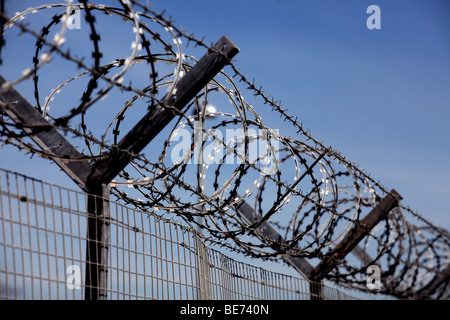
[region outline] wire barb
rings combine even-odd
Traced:
[[[326,147],[282,104],[242,73],[233,60],[221,48],[207,44],[205,38],[199,38],[176,26],[172,20],[135,0],[117,2],[120,6],[92,5],[85,1],[75,4],[52,4],[30,8],[10,18],[6,17],[4,4],[1,0],[1,18],[0,55],[6,55],[9,34],[16,30],[35,39],[35,49],[31,66],[26,67],[19,78],[9,82],[12,87],[31,80],[36,109],[59,130],[72,135],[73,144],[85,144],[81,160],[93,163],[120,153],[127,154],[132,160],[111,185],[113,194],[122,202],[147,212],[162,211],[169,217],[179,216],[189,225],[201,228],[210,242],[255,258],[276,260],[287,256],[324,259],[348,232],[361,224],[362,217],[391,192],[357,165],[347,159],[331,146]],[[449,298],[448,281],[437,285],[433,282],[449,265],[450,240],[448,232],[436,226],[401,203],[375,228],[368,233],[353,253],[357,260],[346,256],[327,276],[328,280],[366,292],[367,267],[375,264],[381,266],[383,282],[379,292],[401,298],[415,297],[423,292],[442,298]],[[161,142],[138,154],[119,148],[118,144],[136,110],[152,111],[163,108],[175,113],[175,117]],[[191,50],[199,53],[214,52],[227,59],[227,66],[181,111],[163,97],[176,97],[179,83],[198,61],[185,51],[192,43]],[[52,160],[53,155],[30,144],[29,138],[37,129],[24,133],[20,123],[12,123],[3,111],[0,115],[0,142]],[[103,24],[118,18],[129,29],[133,43],[114,42],[114,46],[130,50],[129,55],[111,58],[107,34],[103,36]],[[89,47],[77,48],[65,31],[68,27],[69,8],[80,10],[84,18],[83,28],[89,29]],[[267,127],[253,105],[246,100],[247,95],[294,128],[297,133],[297,137],[287,137],[277,130]],[[249,202],[260,217],[258,224],[250,224],[234,212],[234,207],[243,201]],[[43,78],[49,75],[49,70],[57,70],[59,76],[69,69],[79,73],[69,75],[45,96]],[[82,88],[77,105],[66,109],[57,100],[77,84]],[[52,10],[59,12],[40,28],[22,22],[30,16]],[[265,221],[280,235],[278,243],[257,230]],[[145,81],[140,81],[138,70],[146,70]],[[430,284],[434,285],[434,292],[426,291]],[[73,68],[57,67],[64,62]],[[204,110],[190,114],[191,109]],[[1,96],[8,88],[0,88]],[[107,112],[103,101],[109,102]],[[107,122],[102,128],[101,119]],[[221,107],[211,108],[215,103]]]

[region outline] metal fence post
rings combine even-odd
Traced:
[[[109,198],[110,190],[109,186],[105,184],[99,187],[91,189],[92,193],[88,194],[87,213],[88,211],[87,234],[86,254],[85,291],[85,300],[103,300],[107,299],[108,271],[109,246],[110,242],[110,211]]]
[[[197,296],[198,300],[206,300],[211,299],[210,276],[210,268],[209,264],[208,251],[204,243],[200,237],[195,233],[196,239],[196,253],[197,257],[196,262],[197,260],[197,278],[198,276],[197,285],[198,285],[197,292]]]

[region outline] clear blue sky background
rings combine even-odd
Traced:
[[[332,145],[350,160],[357,163],[388,188],[395,188],[404,198],[404,202],[438,225],[450,229],[450,142],[450,2],[445,0],[345,0],[341,1],[327,0],[308,1],[300,0],[220,0],[208,1],[204,0],[186,1],[152,1],[152,10],[165,12],[175,20],[175,24],[212,43],[225,34],[242,50],[236,57],[236,64],[243,74],[247,75],[288,108],[290,114],[298,116],[300,121],[325,145]],[[35,157],[30,161],[24,154],[7,147],[1,150],[0,166],[55,181],[67,180],[62,173],[54,173],[53,165]],[[285,135],[295,135],[295,130],[287,127],[264,106],[255,106],[271,128],[282,128]],[[366,27],[367,7],[373,3],[381,8],[381,30],[370,30]],[[46,1],[6,1],[9,16],[18,11]],[[7,61],[0,69],[6,78],[14,67],[12,61]],[[14,47],[14,39],[8,39],[8,48]],[[27,58],[31,62],[32,52],[26,52]]]
[[[406,204],[437,225],[450,229],[450,1],[444,0],[314,0],[199,0],[191,1],[169,0],[153,0],[152,9],[158,12],[165,11],[180,26],[211,44],[226,34],[241,50],[235,60],[240,70],[288,108],[290,114],[295,115],[324,145],[331,145],[350,160],[358,164],[386,187],[396,189],[403,197]],[[8,146],[0,149],[0,167],[20,172],[55,183],[77,188],[63,173],[55,170],[55,165],[36,156],[32,159]],[[295,138],[295,129],[288,126],[266,106],[256,105],[256,109],[269,126]],[[374,4],[381,8],[381,30],[370,30],[366,27],[367,7]],[[9,15],[46,1],[6,1]],[[0,68],[5,78],[12,80],[19,74],[14,61],[8,60]],[[9,38],[6,45],[16,51],[19,58],[20,47],[15,47],[15,38]],[[22,54],[31,62],[33,51],[27,51]]]
[[[257,81],[269,93],[284,103],[291,114],[296,115],[319,140],[338,149],[349,159],[357,163],[388,188],[394,188],[404,196],[404,202],[438,225],[450,228],[450,96],[450,2],[443,0],[418,0],[380,1],[350,0],[338,1],[328,0],[306,1],[273,0],[263,1],[154,1],[154,9],[168,11],[179,25],[213,42],[224,33],[242,49],[235,59],[242,72]],[[373,3],[381,8],[381,30],[369,30],[365,23],[370,16],[365,10]],[[274,128],[285,126],[276,118],[270,125]],[[274,117],[262,117],[268,122]]]

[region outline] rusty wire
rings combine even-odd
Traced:
[[[134,154],[132,162],[112,183],[112,191],[121,201],[145,211],[180,217],[188,224],[201,229],[208,241],[255,258],[278,259],[291,255],[317,261],[324,258],[332,249],[390,190],[335,150],[319,141],[293,116],[281,104],[241,73],[234,61],[229,61],[229,66],[220,72],[177,117],[163,133],[163,138],[141,154]],[[121,0],[116,6],[96,5],[83,1],[44,5],[28,9],[9,18],[2,10],[3,33],[0,42],[0,50],[9,43],[8,34],[13,29],[34,39],[35,47],[30,66],[24,69],[21,76],[10,81],[12,86],[32,82],[35,106],[51,123],[70,135],[75,144],[84,145],[82,161],[96,161],[118,151],[117,142],[128,129],[125,117],[131,117],[138,107],[141,113],[160,105],[171,108],[162,98],[175,93],[177,82],[196,64],[196,58],[187,54],[187,50],[214,50],[213,46],[179,28],[169,19],[137,1]],[[367,266],[380,265],[383,281],[379,292],[402,298],[417,298],[435,278],[449,270],[449,232],[435,226],[411,209],[401,204],[389,213],[388,217],[367,235],[360,245],[366,253],[366,257],[347,255],[327,277],[338,284],[366,291]],[[132,43],[113,43],[116,47],[130,48],[129,53],[106,61],[100,24],[117,17],[130,32]],[[2,142],[49,159],[55,157],[36,148],[19,126],[1,114],[0,133]],[[74,46],[66,37],[69,18],[75,14],[80,10],[88,29],[91,52],[83,48],[84,58],[72,53]],[[261,219],[277,230],[282,237],[278,244],[257,231],[257,224],[249,225],[234,211],[234,206],[242,201],[249,203]],[[266,126],[254,107],[268,109],[295,128],[297,135],[291,138]],[[50,74],[53,63],[62,74],[61,62],[73,66],[54,90],[43,90],[41,76]],[[89,117],[112,92],[126,100],[121,102],[112,97],[112,107],[105,113],[103,126]],[[80,79],[85,87],[77,103],[53,102]],[[38,30],[25,23],[24,18],[56,10],[55,15]],[[210,140],[215,142],[210,145],[208,162],[195,163],[198,152]],[[449,298],[448,278],[434,292],[433,298]],[[266,151],[251,159],[250,151],[258,141],[266,141]],[[176,143],[181,133],[187,134],[189,142],[181,155]],[[196,111],[210,104],[220,104],[220,108],[208,114]],[[146,81],[135,81],[137,68],[146,69]],[[241,134],[228,141],[222,133],[228,129]],[[257,98],[253,105],[248,102],[249,96]],[[203,138],[198,140],[199,122]]]

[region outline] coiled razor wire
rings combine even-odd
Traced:
[[[111,184],[113,193],[121,200],[142,210],[180,217],[190,225],[200,229],[208,241],[255,258],[270,259],[293,256],[320,261],[390,191],[369,175],[332,148],[315,139],[307,129],[278,102],[240,72],[231,60],[229,66],[218,74],[177,117],[142,154],[134,155],[132,162]],[[64,132],[69,140],[82,149],[83,161],[96,161],[107,157],[117,149],[117,141],[142,114],[158,105],[170,108],[162,99],[175,93],[177,82],[196,64],[196,59],[184,50],[204,52],[215,48],[174,25],[172,21],[136,1],[121,0],[114,6],[89,3],[85,1],[43,5],[18,12],[11,18],[6,16],[2,0],[0,52],[6,57],[14,31],[23,37],[13,41],[34,42],[34,52],[27,62],[14,60],[18,68],[25,64],[20,75],[10,82],[13,86],[31,83],[35,106],[42,115]],[[348,254],[326,278],[339,284],[367,292],[367,267],[378,264],[382,272],[379,292],[402,298],[419,297],[437,277],[448,276],[435,290],[433,298],[449,298],[449,234],[402,204],[389,212],[389,216],[367,235],[359,246],[365,254],[358,259]],[[49,159],[55,157],[36,148],[19,126],[1,114],[1,141]],[[266,126],[253,105],[248,102],[248,96],[253,96],[257,108],[271,108],[272,112],[296,129],[298,135],[290,138]],[[243,201],[251,205],[259,218],[259,223],[248,224],[233,208]],[[257,228],[264,220],[280,234],[279,240],[265,237]],[[108,27],[120,25],[121,30],[129,30],[129,36],[115,38],[114,31],[105,32],[104,23]],[[72,24],[77,13],[83,17],[83,32],[76,34]],[[54,89],[46,88],[55,77],[59,82]],[[82,44],[78,38],[86,35],[90,38]]]

